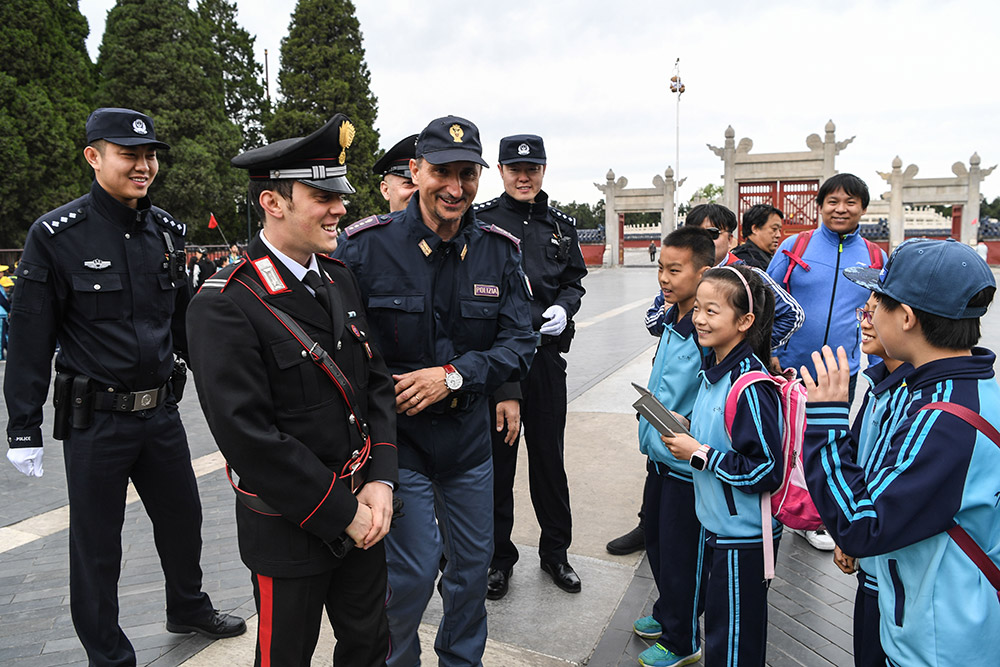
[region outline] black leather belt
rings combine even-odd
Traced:
[[[424,409],[424,411],[433,414],[443,414],[466,411],[472,406],[477,396],[466,391],[454,394],[450,395]]]
[[[122,412],[136,412],[155,408],[164,403],[169,392],[168,383],[158,388],[134,392],[121,391],[113,387],[95,393],[94,409],[98,410]]]

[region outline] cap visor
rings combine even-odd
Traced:
[[[520,163],[528,163],[544,165],[547,163],[545,158],[519,157],[511,158],[499,161],[500,164],[505,165]]]
[[[478,154],[472,150],[464,149],[451,149],[447,150],[425,153],[421,157],[430,163],[437,165],[463,161],[473,162],[488,168],[489,166],[485,160]]]
[[[159,141],[147,139],[140,137],[128,136],[130,137],[104,137],[103,139],[111,143],[122,146],[153,145],[156,149],[169,150],[169,145]]]
[[[324,179],[314,180],[296,179],[303,184],[328,192],[340,194],[353,194],[357,191],[351,185],[345,175]]]
[[[869,290],[881,293],[883,291],[880,284],[880,270],[867,267],[848,267],[843,270],[843,275],[851,281]]]

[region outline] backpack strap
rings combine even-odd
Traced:
[[[724,413],[726,433],[732,439],[732,427],[739,398],[743,391],[752,384],[759,382],[767,382],[778,385],[778,381],[768,374],[760,371],[750,371],[737,378],[727,396]],[[764,575],[767,582],[775,577],[775,559],[773,537],[771,503],[771,492],[763,492],[760,494],[761,510],[762,543],[764,560]]]
[[[1000,600],[1000,570],[984,551],[964,529],[956,523],[947,533],[963,551],[976,565],[995,589]],[[948,402],[935,402],[923,406],[920,410],[939,410],[953,415],[966,422],[985,435],[1000,448],[1000,433],[979,414],[964,406]]]
[[[807,230],[797,234],[791,251],[781,250],[789,259],[789,264],[782,282],[785,290],[790,293],[789,283],[792,272],[796,265],[800,266],[806,271],[811,271],[810,267],[803,259],[804,253],[809,243],[814,230]]]
[[[875,243],[866,238],[862,237],[866,244],[869,253],[870,263],[870,267],[879,271],[883,267],[882,254],[881,248]]]

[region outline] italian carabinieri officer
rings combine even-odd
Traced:
[[[356,131],[348,119],[339,113],[310,136],[282,140],[235,157],[232,165],[250,171],[250,199],[262,225],[242,261],[222,270],[205,283],[190,305],[191,360],[200,400],[212,432],[233,474],[240,555],[251,573],[259,620],[255,665],[308,665],[316,644],[324,607],[337,637],[334,660],[337,665],[383,665],[390,647],[385,611],[386,567],[383,539],[391,526],[393,489],[397,479],[394,386],[383,359],[368,339],[369,327],[355,276],[343,264],[325,255],[335,250],[339,219],[346,213],[343,196],[355,192],[346,177],[346,152]]]

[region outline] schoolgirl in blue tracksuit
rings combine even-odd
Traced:
[[[765,664],[767,608],[761,528],[761,492],[776,490],[780,484],[781,431],[779,397],[774,387],[760,382],[750,385],[740,394],[732,427],[732,440],[726,432],[724,410],[729,391],[739,376],[751,371],[769,371],[760,358],[769,359],[770,327],[773,316],[773,297],[754,273],[743,267],[724,267],[706,272],[699,286],[692,319],[701,345],[712,350],[700,372],[700,385],[691,416],[691,434],[662,438],[677,459],[692,461],[696,514],[706,531],[709,554],[705,609],[705,665],[752,667]],[[780,539],[781,526],[775,520],[767,539]]]

